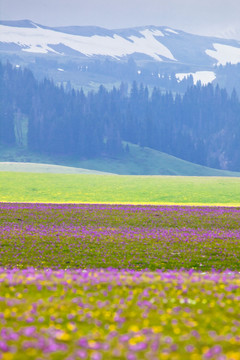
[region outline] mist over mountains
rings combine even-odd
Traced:
[[[57,83],[69,87],[91,89],[96,90],[101,83],[109,87],[118,86],[122,80],[129,82],[135,81],[173,91],[185,91],[189,85],[196,84],[199,80],[204,84],[211,82],[227,88],[231,92],[235,86],[238,92],[239,83],[235,76],[239,72],[235,69],[240,62],[240,42],[236,40],[221,39],[189,34],[183,31],[161,26],[147,26],[135,28],[110,30],[92,26],[77,26],[57,27],[53,28],[37,24],[29,20],[20,21],[0,21],[0,58],[4,61],[8,60],[17,66],[26,66],[30,68],[37,78],[41,79],[46,76],[53,79]],[[232,65],[231,71],[226,65]],[[190,81],[186,82],[187,77],[191,77]]]
[[[240,171],[240,105],[239,101],[240,87],[240,41],[192,35],[182,31],[166,27],[147,26],[127,29],[109,30],[98,27],[86,27],[73,26],[52,28],[40,25],[29,20],[0,22],[0,85],[1,95],[0,130],[0,146],[18,146],[40,154],[83,158],[128,156],[129,148],[126,144],[133,144],[142,148],[147,147],[201,165],[225,170]]]
[[[188,34],[182,31],[164,27],[148,26],[128,29],[110,30],[98,27],[85,27],[75,26],[51,28],[34,23],[28,20],[16,22],[0,21],[1,29],[1,42],[3,47],[5,44],[5,50],[14,46],[20,50],[31,53],[52,53],[60,55],[66,55],[75,52],[87,57],[96,56],[105,56],[120,59],[130,55],[134,55],[138,54],[139,58],[146,59],[146,57],[161,62],[167,62],[171,61],[181,63],[210,66],[215,64],[224,65],[228,62],[237,63],[240,61],[240,45],[238,41],[205,37],[201,36]]]
[[[79,158],[110,157],[116,157],[129,154],[129,147],[125,142],[137,145],[143,148],[148,147],[180,158],[188,161],[210,167],[236,171],[240,171],[240,104],[235,90],[229,97],[226,91],[210,84],[203,86],[198,85],[190,87],[183,96],[178,94],[173,96],[172,92],[163,93],[155,87],[150,95],[149,88],[134,82],[129,90],[127,84],[122,83],[119,89],[114,88],[109,91],[102,85],[97,92],[90,92],[86,94],[82,91],[66,91],[63,87],[59,87],[49,80],[38,82],[29,70],[13,67],[8,64],[0,66],[0,90],[2,95],[0,103],[0,143],[10,146],[21,146],[39,154],[56,155]]]

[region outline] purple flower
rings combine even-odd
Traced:
[[[0,349],[2,352],[6,352],[9,351],[9,347],[5,342],[1,341],[0,341]]]
[[[130,350],[134,351],[138,351],[145,350],[147,348],[147,344],[144,342],[140,342],[134,345],[131,345],[129,346]]]

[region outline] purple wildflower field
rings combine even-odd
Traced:
[[[202,359],[231,360],[240,360],[240,316],[239,311],[240,287],[240,209],[231,207],[145,206],[122,205],[38,204],[19,204],[1,203],[0,208],[0,360],[13,359],[91,359],[141,359],[198,360]]]

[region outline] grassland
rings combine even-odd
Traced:
[[[239,275],[226,273],[202,274],[191,272],[149,273],[145,272],[80,270],[70,271],[37,271],[33,269],[22,271],[11,270],[2,272],[0,268],[0,291],[1,295],[0,310],[1,319],[0,324],[1,331],[0,350],[2,354],[1,360],[77,360],[81,359],[92,360],[141,360],[145,359],[158,360],[240,360],[239,345],[239,304],[240,288]]]
[[[58,172],[72,173],[73,172],[69,167],[79,168],[118,174],[123,175],[169,175],[192,176],[219,176],[240,177],[240,173],[214,169],[195,164],[155,150],[146,147],[142,148],[139,146],[128,143],[129,147],[129,153],[125,153],[116,157],[102,157],[91,159],[68,158],[61,156],[52,157],[40,154],[32,153],[21,147],[10,147],[8,148],[0,145],[0,162],[11,162],[34,163],[31,170],[30,166],[27,168],[22,165],[22,171],[30,171],[35,172],[36,168],[35,162],[36,163],[48,164],[48,173],[51,164],[56,165],[67,166],[68,168],[62,169]],[[6,166],[0,166],[0,171],[7,171]],[[15,170],[20,171],[20,164],[16,165]],[[14,163],[11,170],[14,170]]]
[[[1,253],[0,266],[7,268],[41,268],[64,269],[112,268],[141,270],[148,269],[153,271],[158,269],[173,270],[185,268],[204,271],[229,269],[240,271],[240,245],[240,208],[225,208],[161,206],[105,205],[96,205],[82,204],[78,205],[54,204],[2,204],[0,218],[0,244]]]
[[[130,151],[129,153],[117,158],[103,158],[88,160],[83,160],[78,164],[83,168],[94,169],[124,175],[169,175],[192,176],[232,176],[239,177],[240,173],[214,169],[192,163],[147,147],[143,148],[139,146],[128,143]]]
[[[66,174],[97,174],[101,175],[106,174],[110,174],[110,173],[98,171],[96,170],[88,170],[88,169],[72,167],[68,166],[64,166],[49,164],[32,163],[20,162],[0,162],[0,173],[1,171],[12,172],[18,172],[39,173],[45,173]]]
[[[164,360],[240,360],[240,320],[239,309],[240,287],[240,207],[199,207],[114,205],[18,204],[7,203],[0,206],[0,360],[112,360],[141,360],[145,359]]]
[[[133,176],[6,172],[1,171],[0,176],[0,360],[77,360],[81,359],[92,360],[140,360],[144,359],[165,360],[240,360],[240,322],[239,309],[240,287],[240,177]],[[68,203],[120,203],[175,204],[171,206],[142,205],[68,204],[39,204],[39,202]],[[176,204],[214,205],[221,204],[229,207],[204,207],[176,206]],[[14,202],[33,202],[28,204]]]
[[[94,175],[38,174],[28,173],[0,172],[0,201],[5,202],[37,202],[82,203],[119,203],[166,204],[227,205],[240,205],[240,178],[208,177],[155,176],[128,176]]]

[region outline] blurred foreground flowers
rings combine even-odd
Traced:
[[[1,359],[126,359],[182,359],[187,360],[202,359],[235,360],[240,359],[240,315],[239,311],[240,291],[240,274],[236,271],[203,273],[191,271],[142,271],[109,269],[105,270],[36,270],[29,268],[24,270],[12,269],[7,270],[2,268],[0,272],[0,347]]]

